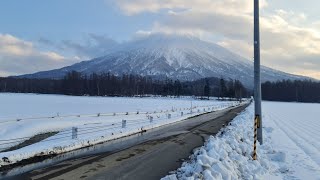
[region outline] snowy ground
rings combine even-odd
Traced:
[[[273,102],[263,102],[263,116],[264,144],[258,147],[258,161],[253,161],[251,156],[253,148],[253,124],[254,112],[252,104],[245,111],[234,119],[229,126],[224,129],[217,135],[209,139],[204,146],[195,151],[189,162],[185,162],[180,168],[171,175],[165,176],[164,180],[183,179],[297,179],[320,180],[320,139],[320,123],[318,113],[320,108],[320,104],[285,103]]]
[[[42,141],[14,151],[0,153],[0,166],[14,163],[21,160],[34,156],[51,154],[52,153],[60,153],[129,135],[145,130],[176,122],[192,116],[212,111],[226,108],[235,105],[235,102],[207,101],[193,100],[190,98],[124,98],[99,97],[81,97],[54,95],[14,94],[0,94],[0,150],[16,145],[24,141],[37,134],[55,131],[59,131],[59,133],[49,138]],[[76,127],[78,131],[77,138],[72,139],[72,127]],[[122,128],[122,120],[126,120],[126,127]]]
[[[283,103],[263,102],[263,108],[265,112],[265,123],[266,131],[270,136],[273,145],[278,151],[282,152],[286,155],[284,161],[279,163],[280,166],[288,169],[288,172],[284,173],[284,179],[306,179],[310,180],[315,179],[320,180],[320,121],[319,114],[320,104],[296,103]]]

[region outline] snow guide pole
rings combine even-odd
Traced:
[[[257,142],[257,130],[258,126],[259,116],[257,116],[255,117],[254,128],[254,147],[253,156],[253,160],[257,160],[256,144]]]

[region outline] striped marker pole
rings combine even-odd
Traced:
[[[259,116],[257,116],[255,117],[254,126],[254,147],[253,156],[253,160],[256,160],[257,158],[256,148],[257,138],[257,132],[259,120]]]

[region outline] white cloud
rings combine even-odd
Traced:
[[[49,47],[51,49],[55,49],[59,51],[59,52],[63,52],[67,54],[72,54],[83,60],[86,60],[94,58],[105,55],[107,53],[113,49],[118,45],[118,42],[117,42],[110,38],[102,35],[92,34],[87,34],[84,38],[84,42],[78,42],[70,40],[64,40],[61,42],[57,43],[52,41],[45,38],[40,38],[38,42],[43,46]]]
[[[262,22],[261,36],[262,38],[262,56],[264,60],[266,65],[275,67],[282,70],[298,74],[310,76],[317,78],[320,78],[318,71],[319,71],[320,67],[320,62],[318,61],[320,58],[320,35],[318,30],[311,27],[306,26],[302,26],[298,23],[294,23],[293,19],[299,19],[301,14],[290,13],[290,17],[287,13],[283,14],[282,12],[271,16],[263,17],[261,22]]]
[[[48,70],[57,68],[74,63],[76,59],[74,58],[67,58],[55,52],[47,51],[41,51],[35,48],[32,43],[18,38],[8,34],[0,34],[0,76],[16,75],[21,74],[31,73],[39,71]]]
[[[252,59],[253,53],[252,43],[253,35],[253,1],[243,0],[120,0],[116,3],[122,11],[128,15],[133,15],[146,12],[153,13],[162,13],[162,18],[157,20],[150,30],[139,32],[150,33],[157,32],[191,34],[203,37],[220,37],[217,43],[249,59]],[[315,72],[320,69],[320,37],[319,22],[310,22],[307,14],[293,11],[281,9],[277,10],[273,9],[268,9],[268,3],[265,1],[260,1],[261,13],[261,55],[263,64],[283,71],[305,75],[320,78],[320,74]]]
[[[174,12],[174,9],[183,9],[201,12],[204,13],[209,13],[213,12],[227,14],[239,14],[239,11],[246,13],[252,13],[253,1],[243,0],[117,0],[116,2],[122,11],[128,15],[133,15],[138,14],[144,12],[152,12],[154,13],[164,9],[169,9],[171,13]],[[264,0],[260,0],[260,7],[266,7],[268,3]]]

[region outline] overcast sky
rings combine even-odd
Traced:
[[[249,59],[253,58],[252,46],[253,28],[253,0],[57,0],[53,1],[33,0],[28,1],[14,0],[1,0],[0,5],[0,76],[17,75],[62,67],[83,60],[87,60],[105,54],[117,44],[128,40],[138,35],[145,35],[153,33],[173,33],[194,35],[204,40],[213,42],[223,46]],[[260,0],[261,12],[261,59],[263,64],[276,69],[291,73],[309,76],[320,79],[320,14],[318,8],[320,4],[319,0]]]

